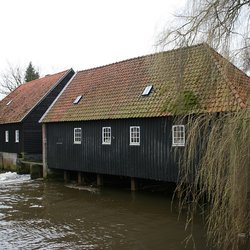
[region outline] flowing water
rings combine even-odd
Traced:
[[[138,192],[133,194],[128,190],[103,188],[99,189],[85,187],[79,188],[73,185],[66,186],[59,182],[45,182],[41,180],[31,181],[29,175],[18,175],[14,173],[0,174],[0,249],[99,249],[152,249],[193,249],[191,244],[185,248],[184,239],[189,235],[184,229],[184,217],[178,221],[177,211],[171,211],[171,196],[159,194]],[[194,237],[197,249],[206,249],[201,223],[194,224]]]

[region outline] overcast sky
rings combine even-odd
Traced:
[[[81,70],[151,53],[155,51],[154,45],[157,40],[157,36],[168,23],[172,16],[179,8],[183,7],[185,0],[5,0],[0,2],[0,72],[5,70],[8,62],[13,65],[26,67],[30,60],[39,69],[42,75],[57,72],[71,67],[75,70]]]

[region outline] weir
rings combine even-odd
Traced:
[[[43,164],[40,162],[33,161],[24,159],[25,158],[19,158],[17,154],[13,153],[3,153],[3,151],[0,155],[0,170],[5,172],[6,171],[16,172],[19,174],[30,174],[32,179],[42,178],[43,176]]]

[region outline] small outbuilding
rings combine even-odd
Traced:
[[[3,99],[0,103],[0,166],[8,169],[14,165],[15,166],[18,156],[22,156],[38,160],[42,154],[42,126],[38,121],[72,77],[75,72],[71,69],[56,74],[44,76],[45,77],[28,82],[21,85]]]
[[[46,113],[41,120],[44,127],[44,171],[46,177],[47,169],[58,169],[78,172],[131,177],[172,182],[176,182],[178,174],[178,168],[175,158],[175,154],[182,153],[184,148],[188,146],[185,141],[186,135],[186,124],[177,120],[177,115],[181,113],[192,114],[233,111],[246,106],[247,95],[250,85],[250,78],[206,44],[201,44],[195,46],[148,55],[78,72]]]

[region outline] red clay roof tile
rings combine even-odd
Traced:
[[[250,78],[230,63],[224,58],[206,44],[201,44],[195,46],[164,52],[132,59],[96,68],[78,72],[71,82],[44,118],[43,122],[83,121],[88,120],[113,119],[151,117],[174,115],[179,107],[188,113],[201,112],[208,112],[233,111],[242,107],[246,107],[250,92]],[[147,96],[141,96],[144,89],[147,85],[153,85],[153,91]],[[80,95],[84,96],[78,104],[73,104],[74,99]]]
[[[64,71],[59,73],[45,76],[45,77],[28,82],[21,85],[12,92],[7,96],[0,102],[0,124],[13,123],[21,122],[22,120],[31,110],[58,82],[66,73],[68,71]],[[7,104],[11,101],[11,102],[8,106]]]

